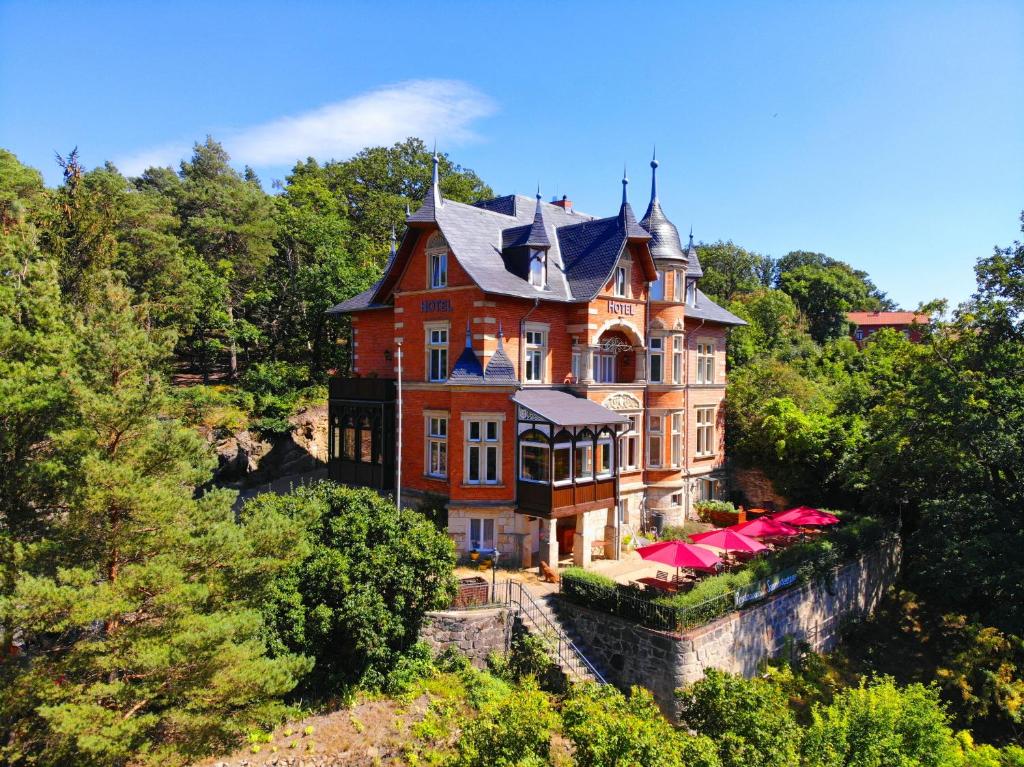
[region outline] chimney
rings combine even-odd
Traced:
[[[571,211],[572,207],[572,202],[568,199],[566,195],[562,195],[564,196],[559,200],[553,200],[551,204],[559,207],[567,211]]]

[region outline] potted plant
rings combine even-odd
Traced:
[[[480,551],[475,547],[470,550],[469,555],[471,561],[475,562],[479,559],[480,555]]]

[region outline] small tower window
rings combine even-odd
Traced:
[[[696,306],[696,281],[691,279],[686,282],[686,304],[692,306]]]
[[[432,289],[447,287],[447,264],[448,246],[446,240],[440,232],[436,232],[428,241],[426,248],[426,252],[429,269],[429,285]]]
[[[530,284],[537,288],[542,289],[546,287],[546,257],[544,252],[539,250],[531,251],[529,270],[529,280]]]

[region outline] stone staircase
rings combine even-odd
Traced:
[[[594,681],[603,684],[607,683],[604,676],[585,655],[571,623],[560,616],[557,609],[558,594],[548,594],[542,597],[535,596],[521,583],[509,580],[505,585],[506,603],[516,610],[524,627],[544,642],[552,659],[556,663],[568,680],[573,682]]]

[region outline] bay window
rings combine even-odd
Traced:
[[[683,376],[683,349],[684,347],[682,334],[675,334],[672,337],[672,379],[673,384],[681,385],[685,383]]]
[[[671,440],[670,444],[671,460],[671,465],[676,468],[682,467],[683,418],[683,414],[680,410],[671,414]]]
[[[653,336],[649,338],[649,379],[651,383],[662,383],[664,375],[663,366],[664,350],[664,338],[659,336]]]
[[[651,284],[650,291],[650,296],[651,300],[665,300],[665,272],[659,269],[656,273],[656,280]]]
[[[595,469],[597,477],[606,477],[611,475],[613,471],[613,445],[611,436],[603,436],[598,439],[596,456],[595,461]]]
[[[663,456],[664,416],[660,414],[650,414],[648,417],[648,467],[657,468],[662,466]]]
[[[547,442],[533,441],[521,441],[520,446],[520,466],[519,479],[529,482],[548,483],[550,476],[550,450]]]
[[[572,445],[571,436],[567,434],[557,439],[554,448],[552,480],[554,484],[564,484],[572,481]]]

